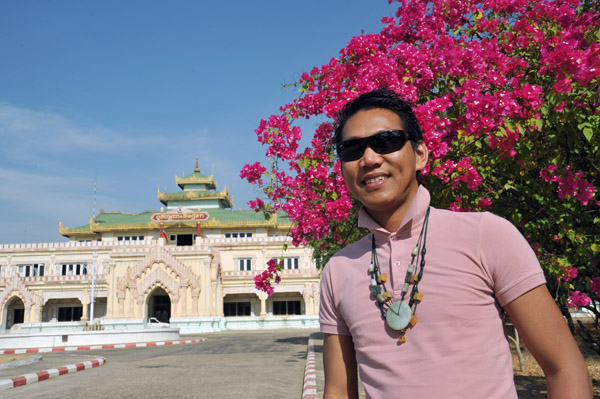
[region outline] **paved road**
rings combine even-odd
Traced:
[[[109,398],[209,398],[278,399],[297,399],[301,396],[308,337],[313,330],[287,329],[258,332],[227,332],[201,335],[208,341],[195,344],[132,349],[121,349],[100,351],[45,354],[36,371],[44,370],[48,364],[57,362],[65,365],[100,356],[106,357],[106,364],[100,367],[1,392],[2,399],[20,398],[34,399],[39,398],[84,399]]]

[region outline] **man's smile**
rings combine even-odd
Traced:
[[[389,178],[389,176],[387,175],[379,175],[375,176],[370,176],[366,178],[361,182],[366,186],[370,186],[382,183],[385,180]]]

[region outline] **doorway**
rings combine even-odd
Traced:
[[[171,301],[169,295],[163,288],[157,287],[151,294],[148,300],[148,305],[147,312],[148,318],[153,317],[157,319],[161,322],[168,323],[171,316]]]
[[[24,318],[25,306],[22,300],[18,297],[14,297],[7,302],[6,309],[6,329],[9,330],[12,326],[16,324],[20,324],[24,323]]]

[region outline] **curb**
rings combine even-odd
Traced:
[[[19,360],[0,364],[0,369],[4,369],[9,368],[30,364],[41,361],[42,360],[42,356],[38,354],[37,356],[34,356],[27,359]]]
[[[0,354],[15,354],[38,353],[58,352],[75,351],[87,351],[91,350],[114,349],[130,348],[151,347],[170,345],[189,344],[206,341],[206,338],[200,338],[200,339],[172,341],[149,342],[143,343],[115,344],[95,345],[87,346],[65,347],[40,348],[18,349],[10,349],[0,350]]]
[[[7,390],[12,388],[29,384],[46,380],[50,378],[56,377],[61,375],[73,373],[101,366],[106,362],[105,358],[102,357],[95,359],[61,367],[15,377],[8,379],[0,380],[0,391]]]
[[[302,399],[318,399],[315,365],[315,361],[314,340],[313,335],[319,333],[312,333],[309,337],[307,351],[307,356],[304,377],[302,395]]]

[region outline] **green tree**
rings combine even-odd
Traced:
[[[292,233],[294,244],[304,243],[313,247],[318,263],[323,266],[334,252],[365,234],[355,228],[358,207],[343,184],[331,139],[336,113],[346,102],[377,87],[388,86],[412,104],[423,129],[432,160],[420,178],[433,194],[433,205],[458,211],[492,211],[514,223],[534,247],[552,291],[565,314],[568,305],[594,309],[589,297],[600,296],[598,264],[600,256],[600,202],[598,197],[600,165],[600,5],[594,0],[491,0],[480,2],[455,0],[401,2],[394,18],[384,18],[381,33],[354,36],[336,58],[304,75],[295,85],[301,96],[282,107],[280,113],[262,121],[256,131],[259,141],[267,147],[268,168],[258,163],[244,166],[241,176],[262,187],[265,198],[250,202],[255,209],[268,214],[283,209],[295,223]],[[298,144],[302,131],[294,123],[299,117],[325,119],[315,130],[310,147],[300,150]],[[271,272],[256,278],[258,288],[270,287]]]

